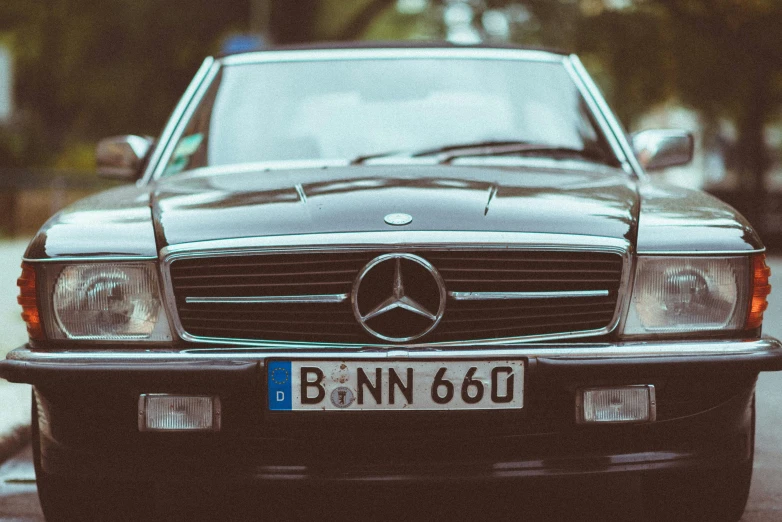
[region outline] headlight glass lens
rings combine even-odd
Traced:
[[[170,334],[158,291],[157,273],[153,264],[115,264],[97,263],[64,266],[54,282],[52,295],[51,310],[47,322],[49,337],[58,339],[131,340],[137,339],[150,340],[170,340]]]
[[[639,257],[631,304],[625,328],[625,334],[666,333],[677,333],[716,330],[737,330],[743,328],[746,318],[750,286],[749,257],[716,258],[712,257],[660,257]]]

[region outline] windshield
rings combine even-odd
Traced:
[[[552,150],[585,151],[584,158],[607,158],[600,161],[615,163],[615,158],[604,142],[577,87],[562,63],[518,60],[414,58],[304,61],[227,65],[222,68],[187,125],[166,168],[165,175],[199,167],[296,160],[343,160],[392,154],[414,153],[458,144],[519,142],[537,145],[541,156]]]

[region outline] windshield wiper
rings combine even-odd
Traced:
[[[493,156],[519,154],[531,154],[553,156],[575,156],[601,162],[606,162],[605,156],[601,151],[593,149],[579,149],[557,146],[544,145],[522,141],[486,141],[479,142],[449,145],[436,148],[428,149],[411,154],[412,157],[421,157],[435,155],[440,155],[440,163],[449,163],[454,160],[462,157]]]
[[[473,142],[462,144],[458,144],[417,151],[396,150],[367,154],[358,156],[350,160],[349,165],[359,165],[373,159],[400,155],[406,157],[421,157],[439,154],[464,149],[473,149],[489,147],[508,146],[518,146],[529,143],[515,140],[498,141],[493,141]]]
[[[511,140],[492,140],[488,141],[481,141],[452,144],[426,149],[411,153],[411,157],[419,157],[442,154],[453,152],[469,151],[475,149],[485,149],[490,148],[495,149],[508,147],[513,148],[529,147],[533,145],[528,141]]]
[[[552,156],[574,156],[605,163],[607,157],[598,149],[579,149],[547,145],[522,141],[504,140],[506,141],[489,141],[454,144],[412,152],[410,151],[397,150],[358,156],[350,161],[350,165],[359,165],[373,159],[394,156],[400,156],[410,158],[415,158],[431,156],[438,156],[438,162],[445,164],[462,157],[495,156],[519,154],[532,154]]]

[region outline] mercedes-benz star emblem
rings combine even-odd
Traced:
[[[408,224],[412,222],[413,218],[411,215],[403,213],[393,213],[385,216],[384,220],[387,224],[395,226],[403,226]]]
[[[442,278],[437,270],[426,260],[416,255],[403,253],[381,255],[369,262],[359,273],[354,283],[351,298],[354,315],[359,323],[367,332],[380,339],[393,342],[405,342],[419,338],[430,332],[438,325],[444,314],[446,302],[446,289]]]

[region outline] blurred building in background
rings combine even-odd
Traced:
[[[0,44],[0,125],[5,125],[10,122],[13,112],[13,74],[11,50],[7,46]]]

